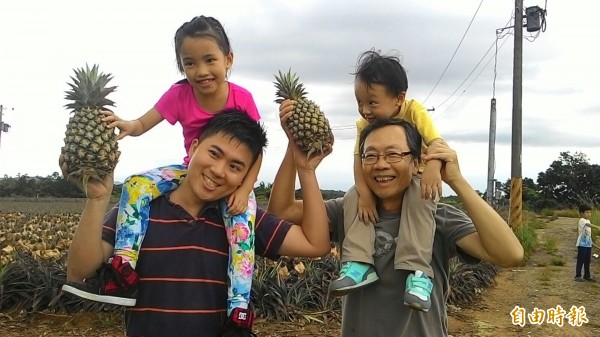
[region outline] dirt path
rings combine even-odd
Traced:
[[[497,286],[486,291],[481,302],[472,308],[453,310],[450,326],[453,337],[517,336],[548,337],[567,336],[571,337],[584,336],[600,336],[600,283],[574,282],[574,274],[576,259],[576,249],[574,245],[576,237],[576,220],[572,218],[558,218],[537,231],[539,243],[537,248],[524,267],[504,269],[497,278]],[[544,323],[534,324],[526,317],[524,326],[513,325],[513,318],[510,313],[516,308],[525,310],[526,315],[532,314],[535,308],[545,311]],[[576,319],[577,315],[569,315],[572,306],[585,308],[585,312],[588,322],[578,326],[575,319],[574,326],[569,323],[568,316]],[[560,315],[548,323],[548,311],[552,312],[559,304],[565,312],[562,327],[551,322],[557,322]],[[591,273],[600,279],[600,260],[592,259]]]

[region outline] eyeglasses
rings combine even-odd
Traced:
[[[390,152],[382,154],[366,153],[362,155],[362,160],[364,164],[368,165],[372,165],[378,162],[379,158],[382,156],[387,163],[395,163],[400,161],[406,156],[411,155],[410,150],[405,152]]]

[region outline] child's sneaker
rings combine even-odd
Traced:
[[[329,290],[333,296],[342,296],[353,290],[363,287],[376,281],[379,279],[374,267],[367,263],[350,261],[343,263],[338,279],[335,280],[330,283]]]
[[[404,304],[415,310],[426,312],[428,312],[431,306],[431,292],[433,288],[433,284],[427,275],[418,269],[414,274],[409,274],[406,281],[406,288],[404,296]]]
[[[121,256],[115,256],[101,266],[97,271],[96,277],[90,279],[86,279],[83,283],[69,282],[62,287],[63,291],[70,293],[89,300],[125,306],[134,306],[136,302],[138,275],[129,263],[123,263]]]

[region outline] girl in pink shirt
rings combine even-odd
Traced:
[[[212,17],[199,16],[183,24],[177,31],[174,39],[177,64],[180,72],[187,78],[174,84],[147,113],[135,120],[123,120],[107,110],[104,121],[120,130],[118,140],[128,136],[140,136],[165,119],[173,125],[178,122],[182,125],[186,152],[211,118],[225,109],[235,108],[247,112],[250,117],[257,121],[260,117],[250,92],[226,80],[233,63],[233,57],[228,38],[220,22]],[[135,305],[136,286],[138,279],[135,268],[140,248],[148,226],[149,208],[150,201],[176,188],[187,173],[188,155],[181,164],[162,167],[131,176],[124,182],[119,207],[114,254],[109,261],[116,273],[109,278],[100,281],[97,289],[81,289],[66,284],[63,290],[92,300],[128,306]],[[228,292],[228,315],[235,309],[238,317],[250,317],[245,314],[249,304],[254,261],[254,228],[256,209],[253,188],[259,172],[262,157],[259,157],[242,184],[227,200],[223,200],[221,207],[230,244],[228,273],[230,280]]]

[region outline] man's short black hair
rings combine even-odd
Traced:
[[[221,133],[227,135],[245,145],[251,150],[252,156],[252,162],[253,164],[267,145],[267,139],[266,132],[262,124],[254,120],[245,112],[238,109],[225,109],[211,118],[205,127],[198,136],[199,141],[216,134]]]

